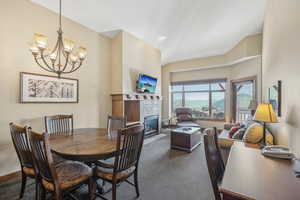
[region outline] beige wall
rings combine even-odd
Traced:
[[[122,93],[123,89],[123,36],[122,38],[123,34],[121,31],[119,34],[112,39],[112,73],[112,80],[111,85],[112,83],[112,94],[118,94]]]
[[[112,93],[116,94],[121,93],[134,93],[136,90],[136,81],[138,78],[139,73],[142,73],[158,78],[158,83],[156,91],[157,95],[161,93],[161,54],[160,50],[153,47],[142,40],[125,31],[121,31],[113,40],[113,50],[112,54],[113,60],[113,76],[112,80],[113,82]]]
[[[300,85],[300,81],[299,77],[300,73],[300,55],[300,42],[299,38],[300,32],[300,1],[298,0],[281,1],[275,0],[269,0],[267,6],[264,26],[263,47],[263,89],[264,99],[267,100],[267,88],[274,84],[279,80],[282,80],[282,117],[279,119],[280,123],[271,125],[271,127],[276,136],[278,143],[282,144],[289,145],[299,158],[300,154]]]
[[[188,71],[182,72],[170,72],[170,82],[187,81],[200,80],[215,79],[219,79],[223,78],[227,79],[226,88],[226,103],[225,107],[226,111],[226,115],[225,117],[227,122],[231,121],[231,114],[230,110],[231,106],[230,91],[231,91],[230,87],[230,81],[253,76],[257,76],[258,81],[257,88],[258,99],[260,99],[260,82],[261,60],[261,56],[258,56],[245,61],[234,64],[229,66],[214,68],[205,69]],[[198,122],[202,127],[206,128],[215,126],[219,128],[223,127],[224,122],[199,121]]]
[[[228,80],[234,79],[238,79],[243,77],[252,76],[254,73],[259,75],[258,70],[260,70],[261,63],[262,41],[262,34],[257,35],[249,36],[241,41],[231,50],[227,53],[223,55],[182,61],[177,62],[168,64],[162,67],[162,75],[163,113],[163,118],[165,119],[171,115],[170,110],[170,92],[169,88],[171,80],[177,79],[188,80],[196,80],[214,78],[228,78]],[[200,122],[207,124],[204,126],[209,126],[213,125],[220,126],[224,123]],[[228,99],[226,107],[228,111],[230,105]],[[226,114],[226,120],[229,121],[230,119],[229,114]],[[218,68],[220,67],[225,69]]]
[[[28,124],[32,126],[34,130],[42,131],[42,116],[60,113],[74,113],[75,127],[105,127],[106,123],[106,117],[111,111],[111,100],[110,96],[111,90],[111,40],[76,23],[67,19],[63,19],[63,24],[64,36],[77,42],[77,45],[84,45],[88,50],[88,57],[82,68],[77,72],[66,76],[79,79],[79,104],[21,104],[18,102],[19,96],[19,72],[33,72],[35,73],[48,74],[36,65],[31,54],[28,49],[28,43],[32,38],[34,32],[42,33],[49,36],[49,42],[52,48],[56,40],[57,36],[56,31],[58,28],[58,15],[46,9],[36,5],[27,0],[2,0],[0,8],[0,17],[2,21],[0,33],[0,68],[2,73],[0,75],[0,108],[1,112],[0,119],[0,176],[15,171],[19,169],[18,162],[13,148],[12,148],[8,125],[10,121],[22,124]]]

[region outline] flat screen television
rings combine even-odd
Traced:
[[[156,88],[157,84],[157,78],[152,77],[144,74],[140,74],[137,82],[137,92],[148,93],[155,93]]]

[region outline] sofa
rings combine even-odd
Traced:
[[[218,136],[218,142],[221,148],[230,148],[234,142],[236,140],[254,144],[260,144],[263,138],[263,125],[258,122],[251,120],[250,120],[240,124],[225,124],[223,129]],[[274,138],[272,134],[269,130],[266,130],[266,141],[267,145],[273,145],[274,143]],[[239,137],[235,137],[235,134],[239,132],[237,131],[242,131],[245,133],[241,133]],[[239,130],[237,130],[232,134],[231,132],[234,128],[235,127]]]

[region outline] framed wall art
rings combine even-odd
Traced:
[[[281,103],[282,89],[281,85],[282,85],[281,81],[279,80],[276,85],[273,85],[273,86],[269,88],[269,102],[273,107],[274,111],[276,112],[278,117],[282,116],[281,115]]]
[[[78,103],[79,99],[79,83],[78,79],[64,78],[60,78],[53,76],[44,75],[31,73],[21,72],[20,75],[20,102],[23,103]]]

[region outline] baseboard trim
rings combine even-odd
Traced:
[[[0,176],[0,183],[2,183],[10,180],[11,179],[15,178],[19,176],[21,176],[21,171],[16,171],[18,172],[14,172],[3,176]]]

